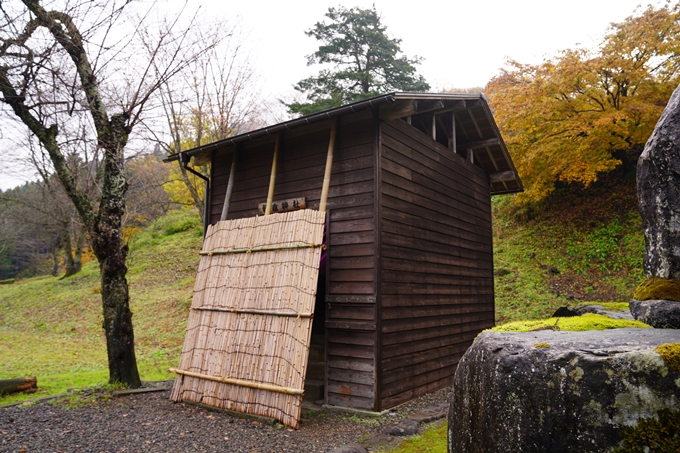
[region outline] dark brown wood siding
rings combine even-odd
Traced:
[[[380,138],[381,148],[381,234],[380,273],[381,291],[380,324],[380,409],[384,410],[426,393],[451,384],[456,364],[479,331],[494,325],[493,270],[490,195],[489,183],[485,172],[401,120],[382,122]]]
[[[329,404],[373,410],[375,395],[375,328],[376,324],[375,241],[375,123],[369,111],[341,117],[339,121],[331,182],[327,207],[329,211],[329,275],[326,300],[327,362],[326,396]],[[329,139],[330,121],[286,131],[282,136],[274,199],[279,200],[306,196],[308,209],[318,209]],[[243,142],[233,189],[229,219],[257,215],[257,204],[266,201],[274,146],[274,136]],[[213,187],[210,207],[211,223],[218,222],[221,213],[234,149],[234,146],[216,151],[213,162]]]

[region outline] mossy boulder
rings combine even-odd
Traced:
[[[674,91],[655,128],[638,160],[637,169],[637,191],[646,245],[646,252],[644,258],[644,271],[647,276],[668,279],[680,279],[680,86]]]
[[[665,300],[649,300],[643,301],[635,300],[631,300],[629,305],[631,313],[636,320],[641,321],[659,329],[680,329],[680,302]]]
[[[634,293],[633,298],[640,301],[653,300],[659,300],[680,301],[680,280],[672,279],[667,279],[656,277],[646,278],[639,286]]]
[[[576,310],[579,315],[590,313],[598,314],[606,316],[610,318],[623,319],[634,319],[629,309],[629,302],[588,302],[579,304]]]
[[[675,446],[680,402],[680,371],[676,367],[679,330],[626,328],[614,330],[573,332],[545,330],[525,332],[482,332],[465,354],[456,370],[449,419],[449,449],[450,453],[541,452],[561,453],[671,451],[655,449],[659,446]]]

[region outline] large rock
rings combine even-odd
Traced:
[[[680,302],[664,300],[651,300],[641,301],[633,299],[629,304],[631,313],[635,319],[650,325],[656,328],[671,329],[680,329]]]
[[[646,243],[646,251],[644,259],[645,274],[649,277],[658,277],[666,279],[680,279],[680,87],[677,87],[642,152],[637,165],[637,189]]]
[[[667,362],[653,350],[659,345],[680,342],[680,331],[667,329],[617,329],[606,331],[569,332],[541,331],[522,333],[483,332],[463,356],[455,375],[453,393],[449,416],[449,449],[450,453],[541,452],[562,453],[609,452],[627,438],[626,429],[634,433],[639,421],[643,420],[641,427],[658,418],[665,424],[670,416],[676,423],[680,417],[680,368],[671,361]]]

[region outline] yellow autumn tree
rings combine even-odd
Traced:
[[[656,9],[649,7],[641,13],[611,26],[600,47],[596,50],[578,49],[567,50],[538,65],[526,65],[511,60],[498,76],[492,79],[485,89],[500,129],[526,188],[524,200],[539,201],[553,191],[557,181],[582,183],[585,187],[595,181],[601,173],[610,171],[621,164],[625,151],[645,143],[679,80],[680,58],[680,44],[679,5]]]

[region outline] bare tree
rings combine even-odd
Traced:
[[[136,388],[141,385],[136,363],[126,267],[127,247],[123,242],[122,227],[128,183],[126,176],[124,151],[131,133],[153,101],[152,95],[170,79],[199,55],[209,42],[202,43],[203,48],[189,41],[190,24],[180,32],[175,32],[179,19],[170,22],[157,20],[158,30],[142,25],[155,14],[153,7],[135,17],[135,28],[130,28],[131,16],[125,14],[131,7],[129,0],[102,2],[80,1],[49,4],[60,9],[48,10],[37,0],[13,0],[0,2],[0,99],[39,141],[53,170],[73,204],[87,233],[100,267],[102,300],[110,382],[120,382]],[[69,143],[84,138],[77,130],[86,134],[92,147],[89,151],[99,187],[99,196],[94,201],[77,185],[76,176],[63,150]],[[147,59],[140,59],[140,42],[149,50]],[[154,59],[161,54],[169,56],[159,66]],[[84,117],[88,127],[80,128]]]
[[[261,101],[255,73],[249,62],[251,57],[244,48],[243,34],[237,25],[232,26],[224,20],[208,25],[197,31],[199,39],[203,39],[203,29],[223,29],[228,36],[217,46],[211,48],[182,70],[182,76],[162,84],[159,91],[165,125],[162,129],[168,133],[170,137],[154,134],[152,140],[161,145],[168,154],[176,153],[253,129],[261,126]],[[204,183],[199,178],[192,176],[180,162],[180,176],[190,194],[193,203],[204,220],[204,192],[200,186]],[[153,59],[157,64],[153,69],[158,72],[162,70],[164,57]],[[204,172],[210,171],[205,167]]]

